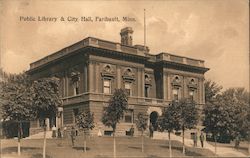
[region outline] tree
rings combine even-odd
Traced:
[[[84,152],[86,152],[86,135],[88,130],[92,130],[95,126],[94,125],[94,114],[89,111],[84,111],[86,112],[83,112],[76,116],[76,124],[80,130],[83,130],[84,134]]]
[[[228,123],[230,119],[228,113],[227,107],[223,103],[219,98],[217,95],[217,99],[213,101],[206,103],[204,110],[205,117],[204,122],[206,132],[212,133],[213,138],[215,143],[215,153],[217,153],[217,147],[216,143],[219,135],[226,135],[226,133],[229,133],[229,125]]]
[[[205,99],[206,103],[209,102],[211,102],[217,95],[218,94],[219,94],[222,89],[222,86],[221,86],[214,82],[210,80],[206,80],[204,84],[205,88]]]
[[[147,128],[147,118],[145,118],[143,114],[139,112],[137,116],[136,125],[139,130],[140,132],[141,130],[142,144],[142,152],[144,152],[144,135],[143,137],[144,132]]]
[[[49,118],[53,118],[51,117],[56,116],[58,106],[59,106],[62,104],[59,96],[59,82],[58,78],[52,77],[50,78],[42,78],[33,82],[32,84],[33,100],[33,105],[37,112],[37,118],[42,119]],[[44,128],[44,134],[43,153],[43,158],[45,158],[46,154],[46,126],[50,126],[49,125],[45,125]]]
[[[109,101],[108,106],[104,111],[102,119],[102,121],[105,126],[112,127],[113,131],[114,153],[114,157],[116,157],[116,144],[115,135],[117,124],[124,115],[124,113],[127,109],[128,105],[128,99],[126,91],[122,89],[116,89],[114,92],[114,93]]]
[[[17,75],[11,75],[7,82],[2,82],[1,85],[2,90],[1,97],[1,101],[3,117],[4,120],[8,120],[16,122],[18,125],[17,131],[18,135],[18,155],[22,154],[21,153],[21,148],[22,128],[22,124],[23,122],[27,122],[35,118],[37,114],[37,111],[33,109],[33,94],[30,87],[31,87],[31,82],[29,78],[26,74],[19,74]]]
[[[229,141],[234,139],[240,135],[244,138],[247,138],[249,129],[247,124],[248,117],[249,105],[248,100],[249,102],[248,93],[242,88],[230,88],[218,95],[213,99],[214,100],[209,102],[205,105],[204,109],[205,117],[204,124],[206,127],[206,131],[212,133],[215,143],[215,145],[217,141],[224,142],[229,142]]]
[[[230,135],[231,139],[234,139],[238,137],[239,136],[245,138],[247,138],[248,134],[248,130],[245,126],[245,122],[247,122],[247,118],[249,106],[249,93],[243,88],[230,88],[228,89],[222,93],[222,97],[225,105],[227,106],[229,111],[228,112],[230,119]]]
[[[189,99],[184,98],[178,101],[173,101],[172,105],[173,103],[174,105],[172,106],[176,107],[177,111],[179,111],[179,115],[176,116],[176,119],[180,120],[179,121],[180,126],[182,130],[183,138],[183,154],[185,154],[185,145],[184,138],[185,130],[187,129],[191,129],[195,127],[197,125],[199,117],[199,113],[198,112],[199,110],[194,101]]]
[[[167,131],[168,132],[169,142],[169,151],[170,157],[172,157],[172,153],[171,136],[171,132],[174,130],[179,130],[181,129],[180,118],[181,120],[180,116],[179,109],[175,101],[173,101],[169,106],[165,108],[161,117],[159,120],[159,125],[162,129]]]

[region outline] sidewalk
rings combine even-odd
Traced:
[[[217,145],[217,151],[216,155],[222,157],[246,157],[248,156],[240,152],[233,148],[223,147],[218,147]],[[168,133],[158,132],[154,132],[154,136],[153,139],[161,139],[168,140]],[[212,145],[206,142],[204,142],[204,148],[209,150],[215,153],[215,149],[214,145]],[[191,139],[185,138],[185,145],[189,147],[193,147],[193,140]],[[182,137],[180,136],[176,136],[176,135],[171,133],[171,139],[174,140],[181,142],[182,142]],[[201,146],[199,142],[197,148],[201,148]]]
[[[23,139],[43,139],[44,137],[44,132],[40,132],[38,133],[25,138]],[[48,139],[52,139],[52,131],[46,131],[46,138]]]

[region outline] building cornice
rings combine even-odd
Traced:
[[[204,67],[204,61],[175,55],[167,53],[160,53],[155,55],[147,53],[147,50],[140,49],[135,46],[126,46],[119,43],[112,42],[91,37],[88,37],[74,44],[60,50],[37,61],[30,64],[30,70],[27,72],[29,73],[45,67],[49,65],[58,61],[80,53],[89,54],[94,54],[98,56],[108,56],[112,58],[122,58],[123,60],[127,60],[151,65],[156,66],[154,65],[162,64],[166,67],[181,68],[187,69],[189,71],[204,73],[210,69]]]

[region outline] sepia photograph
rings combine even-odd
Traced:
[[[91,0],[0,0],[0,158],[7,158],[171,158],[250,158],[250,126],[249,81],[250,77],[249,28],[249,0]]]

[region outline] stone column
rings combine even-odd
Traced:
[[[202,104],[205,104],[205,93],[204,82],[204,78],[202,78],[201,81],[201,85],[202,89],[201,87],[202,100]]]
[[[65,77],[66,79],[65,75],[64,73],[63,80],[63,90],[62,94],[64,98],[66,95],[66,90],[65,92],[66,87],[65,89],[66,85],[66,82]]]
[[[142,83],[141,81],[142,94],[142,97],[145,97],[145,91],[144,93],[145,89],[145,71],[143,68],[141,72],[142,72],[141,75],[142,73],[141,78]]]
[[[121,70],[120,66],[117,66],[117,87],[118,89],[121,88]]]
[[[141,70],[142,69],[138,68],[137,77],[138,78],[137,81],[137,92],[139,97],[140,97],[142,96],[141,91],[142,93],[141,86],[140,85],[142,81],[141,80]]]
[[[171,90],[171,86],[170,75],[168,75],[167,78],[167,87],[168,91],[167,95],[168,93],[167,98],[169,100],[171,100],[171,95],[172,91]]]
[[[188,95],[189,91],[188,93],[187,81],[186,83],[187,78],[183,76],[183,96],[184,98],[188,98]]]
[[[94,80],[95,82],[93,70],[94,66],[92,62],[90,62],[88,66],[88,70],[89,72],[88,73],[89,77],[88,75],[89,87],[89,92],[94,92]]]
[[[198,78],[198,89],[197,89],[199,100],[198,98],[200,105],[202,102],[202,79],[200,78]]]
[[[167,90],[168,87],[167,82],[168,84],[167,79],[167,73],[164,73],[163,71],[163,86],[162,84],[163,88],[163,99],[166,100],[167,100],[167,95],[168,91]]]
[[[84,69],[83,72],[84,70],[83,74],[84,72],[83,80],[84,84],[83,82],[83,91],[86,92],[88,91],[88,69],[87,68],[88,64],[86,62],[84,65]]]
[[[66,73],[65,79],[66,79],[65,83],[66,81],[65,87],[66,85],[66,97],[70,96],[69,95],[69,87],[68,89],[69,85],[69,79]]]
[[[101,92],[99,91],[101,83],[100,85],[100,69],[99,71],[100,67],[99,63],[96,63],[95,66],[95,82],[96,80],[95,85],[96,85],[95,90],[96,94],[97,93]]]

